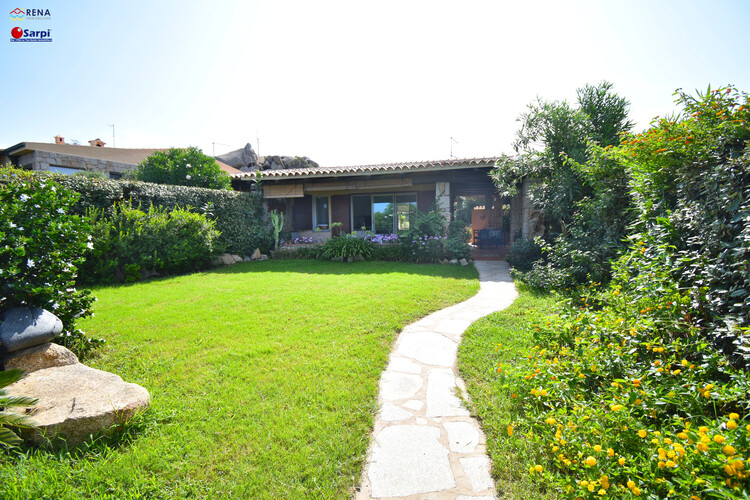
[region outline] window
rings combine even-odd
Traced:
[[[122,173],[118,172],[109,172],[109,178],[115,180],[117,180],[122,179],[123,175]]]
[[[53,165],[49,165],[49,171],[51,172],[63,174],[68,175],[73,175],[80,172],[84,171],[83,169],[67,167]]]
[[[330,204],[329,197],[325,196],[317,196],[313,198],[314,215],[314,219],[313,223],[314,227],[323,230],[329,229],[330,219],[329,208]]]
[[[380,235],[400,232],[410,228],[410,216],[416,209],[416,194],[377,194],[375,195],[358,195],[352,196],[352,227],[356,230],[366,229]]]

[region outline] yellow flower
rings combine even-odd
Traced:
[[[734,430],[737,426],[737,422],[736,424],[735,420],[729,420],[726,424],[727,429],[732,430]]]
[[[605,489],[600,489],[598,492],[599,495],[602,496],[607,494],[605,493],[607,493]]]
[[[676,465],[676,463],[672,460],[668,460],[665,465],[668,467],[675,467]]]
[[[729,418],[733,420],[739,420],[740,417],[739,414],[733,412],[729,414]]]
[[[513,430],[514,430],[512,425],[508,425],[507,430],[508,437],[513,435]]]
[[[613,404],[615,405],[611,405],[611,410],[614,411],[619,411],[623,409],[623,405],[621,404]]]
[[[629,489],[633,489],[636,485],[635,484],[632,480],[628,480],[630,481],[627,481],[627,486]]]
[[[612,448],[608,448],[607,451],[608,456],[614,456],[615,453],[613,449]]]
[[[679,437],[679,438],[684,440],[688,439],[688,437],[687,433],[683,432],[681,432],[676,435]]]
[[[599,452],[603,451],[602,450],[602,446],[597,444],[593,447],[594,451]]]
[[[589,456],[584,460],[584,464],[589,465],[587,466],[592,466],[596,465],[597,461],[593,456]]]
[[[699,426],[699,434],[703,434],[707,433],[709,429],[705,426],[701,426],[700,428]]]
[[[624,466],[626,461],[627,460],[623,457],[620,457],[618,460],[618,462],[620,466]]]
[[[708,445],[702,442],[698,442],[696,445],[696,446],[699,451],[706,452],[708,449]]]
[[[554,418],[550,417],[546,419],[545,422],[550,425],[554,425],[556,424],[556,420]]]
[[[644,438],[647,436],[647,431],[643,430],[639,430],[638,433],[639,437]]]
[[[635,487],[631,489],[632,494],[636,496],[640,496],[641,494],[641,490],[637,487]]]
[[[542,395],[540,396],[545,396],[547,395],[547,391],[546,389],[542,389],[539,393]]]
[[[725,439],[722,435],[718,434],[714,436],[713,439],[715,442],[720,444],[724,442],[725,440]]]
[[[537,464],[537,465],[534,466],[534,470],[537,472],[541,472],[543,471],[543,467],[542,466]]]
[[[643,402],[642,401],[641,399],[637,399],[633,402],[637,405],[639,405]]]
[[[733,446],[729,445],[725,445],[722,449],[725,455],[731,456],[735,454],[736,452],[735,448]]]

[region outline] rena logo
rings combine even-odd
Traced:
[[[17,8],[10,12],[10,19],[16,21],[20,21],[25,19],[32,20],[47,20],[51,19],[51,14],[49,9],[23,9]]]
[[[11,42],[51,42],[51,29],[34,31],[35,30],[22,29],[18,27],[14,27],[11,31]]]
[[[25,14],[24,10],[17,8],[10,12],[10,19],[16,21],[24,20]]]

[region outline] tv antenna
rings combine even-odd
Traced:
[[[454,143],[458,144],[458,143],[451,135],[450,140],[450,159],[454,159],[455,157],[453,154],[453,145]]]
[[[212,142],[212,156],[216,157],[215,156],[215,145],[225,146],[229,146],[228,144],[218,143]]]
[[[112,128],[113,143],[112,148],[116,147],[115,136],[115,124],[108,124],[107,126],[113,127]]]
[[[256,131],[256,140],[257,148],[256,153],[259,157],[260,155],[259,138],[259,134],[257,128]]]

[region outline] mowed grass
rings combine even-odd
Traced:
[[[468,298],[478,291],[477,272],[472,268],[375,262],[343,264],[312,261],[270,261],[237,265],[217,271],[97,289],[96,315],[78,325],[90,334],[108,340],[102,354],[87,363],[148,388],[153,400],[151,408],[126,429],[124,441],[99,439],[87,446],[54,452],[35,450],[0,454],[0,498],[349,498],[359,480],[375,414],[379,377],[386,364],[392,341],[403,326],[433,311]]]
[[[528,355],[534,345],[533,338],[534,325],[546,323],[547,317],[553,313],[555,299],[550,294],[539,294],[521,287],[519,298],[508,308],[480,319],[467,329],[458,350],[458,364],[460,372],[466,383],[474,411],[480,420],[487,439],[487,451],[493,463],[492,470],[499,495],[510,500],[552,499],[556,496],[542,484],[535,484],[524,464],[528,464],[530,457],[542,457],[544,450],[535,449],[524,437],[524,429],[515,426],[519,415],[512,388],[505,384],[501,373],[497,372],[498,364],[511,367],[518,360]],[[514,425],[513,436],[508,435],[508,425]]]

